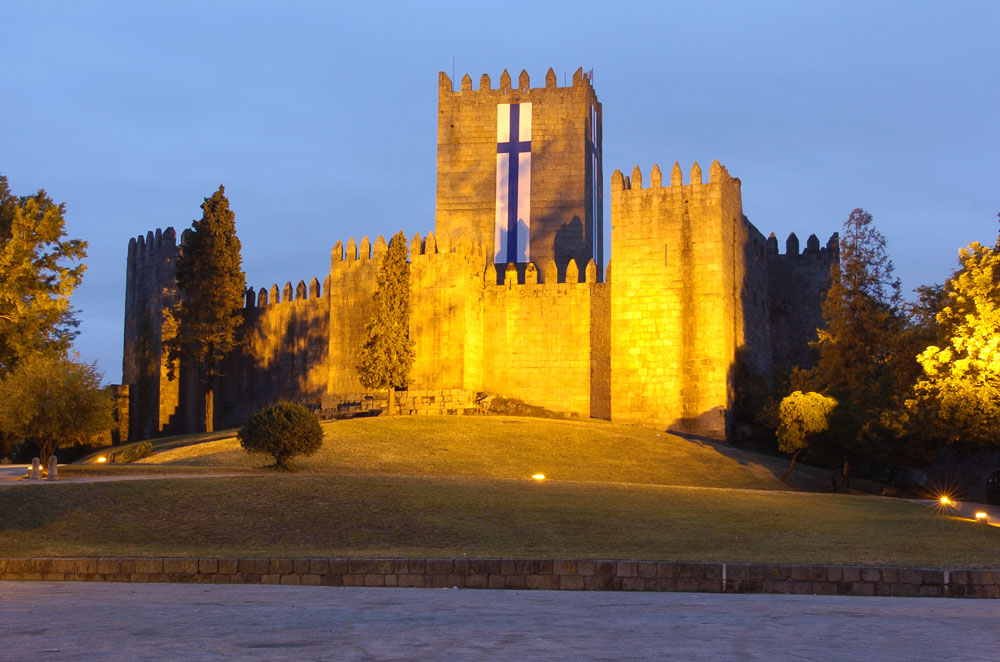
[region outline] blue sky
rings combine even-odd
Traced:
[[[88,360],[98,360],[108,382],[120,380],[126,246],[129,238],[159,227],[184,228],[200,216],[200,202],[224,183],[235,213],[249,283],[256,287],[325,275],[335,240],[434,229],[437,71],[491,75],[526,69],[539,87],[550,65],[561,79],[580,66],[595,71],[595,88],[603,105],[605,192],[612,170],[699,163],[705,168],[716,157],[743,181],[744,212],[762,232],[828,238],[857,206],[868,210],[885,236],[905,289],[944,280],[955,266],[958,248],[973,241],[994,242],[1000,208],[1000,54],[1000,2],[656,2],[352,3],[314,2],[0,2],[3,95],[0,104],[0,171],[19,195],[42,188],[67,205],[67,232],[90,242],[87,274],[74,298],[82,323],[76,349]]]

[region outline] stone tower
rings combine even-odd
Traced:
[[[525,263],[545,264],[554,259],[561,279],[571,258],[581,266],[594,259],[603,277],[603,211],[601,149],[601,108],[588,75],[578,68],[569,87],[558,87],[555,73],[549,68],[544,87],[531,88],[528,73],[522,70],[515,87],[505,69],[495,90],[487,74],[481,77],[478,90],[473,90],[471,78],[466,74],[457,93],[445,72],[439,73],[439,96],[436,231],[457,241],[467,240],[484,248],[486,261],[501,264],[518,263],[522,279]],[[502,275],[506,268],[496,269]]]
[[[167,351],[164,345],[170,331],[165,329],[166,311],[176,304],[178,293],[175,276],[175,265],[179,252],[174,229],[168,227],[165,231],[157,230],[129,240],[127,259],[123,361],[123,383],[130,386],[129,439],[146,439],[168,432],[179,401],[179,383],[167,379]]]
[[[692,166],[689,183],[685,185],[680,165],[674,164],[668,185],[664,185],[659,167],[653,166],[647,187],[637,166],[629,178],[615,170],[611,184],[613,235],[610,279],[611,289],[611,418],[618,421],[655,422],[674,428],[723,438],[733,395],[733,369],[739,347],[748,348],[747,360],[762,373],[769,371],[771,354],[767,326],[766,240],[743,216],[739,181],[717,162],[712,162],[707,183],[697,162]]]

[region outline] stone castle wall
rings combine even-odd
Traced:
[[[830,284],[831,267],[839,263],[839,234],[835,232],[821,249],[818,237],[810,234],[805,250],[800,253],[798,237],[793,233],[787,238],[785,254],[779,254],[777,240],[773,234],[767,240],[768,297],[772,336],[775,350],[773,364],[787,371],[794,366],[809,367],[815,360],[807,343],[817,340],[817,329],[823,326],[821,303]]]
[[[514,264],[508,266],[500,284],[496,284],[493,265],[487,267],[484,296],[484,343],[488,350],[483,353],[483,390],[523,400],[552,410],[607,418],[610,406],[607,389],[603,384],[609,377],[608,343],[600,343],[601,337],[606,338],[609,318],[607,284],[598,282],[597,266],[592,259],[580,275],[574,260],[567,265],[565,282],[559,282],[555,263],[550,260],[548,268],[540,274],[535,264],[528,264],[520,281]]]
[[[251,413],[261,407],[279,400],[292,400],[319,406],[327,387],[328,349],[331,300],[328,278],[324,289],[314,277],[308,287],[302,280],[294,289],[289,281],[280,291],[276,284],[269,289],[262,288],[255,297],[252,288],[248,293],[243,325],[239,332],[237,349],[227,361],[216,384],[216,419],[219,427],[234,426],[245,422]]]

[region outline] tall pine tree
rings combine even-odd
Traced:
[[[366,326],[366,333],[357,368],[361,384],[366,388],[388,390],[388,410],[391,415],[394,404],[393,398],[395,389],[406,387],[414,358],[413,343],[409,337],[409,266],[405,234],[401,231],[392,237],[377,277],[377,288],[373,298],[373,314]]]
[[[792,380],[794,389],[816,391],[835,398],[839,403],[830,420],[830,434],[823,436],[824,444],[810,445],[810,457],[841,466],[843,480],[849,479],[851,463],[861,460],[879,463],[891,458],[894,435],[888,413],[902,406],[901,397],[909,388],[900,386],[897,365],[904,321],[899,280],[894,277],[894,266],[887,253],[885,237],[875,228],[871,214],[856,208],[845,222],[840,244],[840,263],[832,269],[830,287],[822,304],[823,318],[827,328],[818,330],[818,362],[810,371],[794,373]]]
[[[235,216],[230,208],[224,187],[220,188],[201,205],[203,217],[192,224],[193,230],[183,247],[176,264],[176,280],[182,295],[176,312],[177,334],[169,343],[169,359],[172,369],[180,360],[198,370],[198,379],[204,391],[204,422],[206,431],[214,430],[214,380],[223,359],[234,347],[237,331],[243,320],[241,310],[245,301],[246,279],[241,267],[241,244],[236,235]]]

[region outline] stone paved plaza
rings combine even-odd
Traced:
[[[1000,647],[1000,603],[992,601],[922,598],[867,598],[804,596],[463,590],[159,584],[100,584],[80,582],[0,582],[0,659],[7,660],[466,660],[870,660],[997,660]]]

